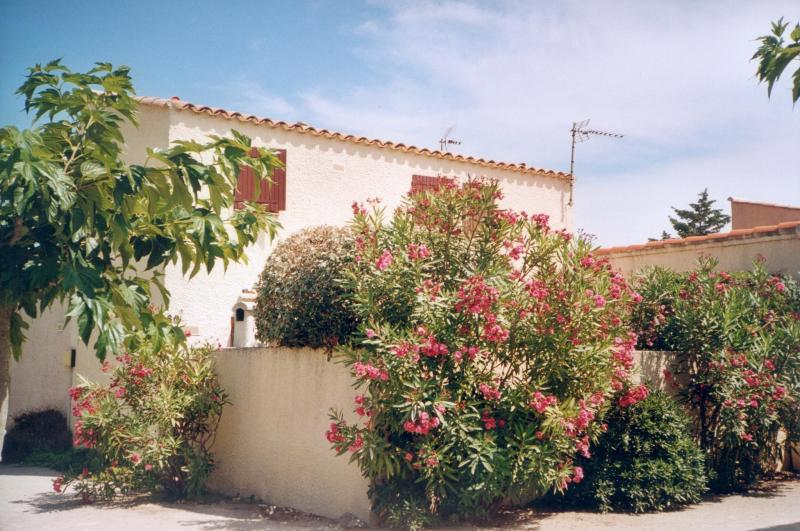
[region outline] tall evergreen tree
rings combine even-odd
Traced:
[[[695,203],[690,203],[690,209],[679,209],[671,207],[677,216],[677,219],[670,216],[669,219],[674,229],[681,238],[692,236],[701,236],[717,232],[730,221],[730,216],[723,213],[721,209],[717,209],[712,207],[715,201],[708,198],[708,191],[706,187],[702,192],[698,194],[698,201]]]

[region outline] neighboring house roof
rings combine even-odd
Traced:
[[[180,111],[190,111],[198,114],[202,114],[281,129],[289,131],[358,144],[367,145],[452,161],[468,163],[491,168],[512,171],[532,175],[552,177],[572,181],[572,175],[563,172],[527,166],[525,163],[508,163],[416,147],[416,146],[355,136],[325,129],[318,129],[301,122],[292,123],[281,121],[275,121],[270,119],[228,110],[195,104],[184,101],[177,97],[166,99],[155,97],[138,97],[137,99],[141,104],[174,109]]]
[[[800,220],[800,207],[743,200],[730,197],[729,200],[731,204],[732,227],[734,230],[751,228],[756,226],[769,225],[785,222]]]
[[[604,255],[651,250],[667,247],[671,248],[715,242],[725,242],[735,240],[775,236],[785,234],[800,234],[800,221],[791,221],[777,224],[744,229],[733,230],[728,232],[674,239],[650,241],[644,244],[636,245],[602,248],[595,252],[599,255]]]

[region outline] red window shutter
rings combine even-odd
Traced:
[[[453,181],[453,179],[451,178],[439,176],[434,176],[412,175],[412,180],[410,192],[411,195],[424,191],[435,191],[442,185]]]
[[[277,212],[285,210],[286,176],[286,150],[278,150],[276,154],[283,164],[284,168],[275,168],[272,177],[272,184],[262,181],[258,183],[259,193],[258,198],[255,197],[256,189],[256,182],[255,175],[252,169],[248,167],[241,167],[240,172],[239,179],[235,196],[235,206],[239,209],[242,205],[242,201],[248,200],[263,204],[270,212]]]
[[[255,190],[255,175],[251,167],[241,166],[237,183],[237,187],[235,192],[234,203],[235,208],[241,208],[244,201],[251,201],[253,198]]]
[[[275,153],[284,166],[281,168],[275,168],[273,172],[271,185],[262,182],[258,203],[266,205],[267,209],[271,212],[279,212],[285,210],[286,190],[286,150],[279,150]]]

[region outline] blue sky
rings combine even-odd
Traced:
[[[425,2],[333,1],[185,1],[3,1],[0,30],[0,123],[27,126],[20,99],[12,95],[29,65],[58,57],[77,70],[99,60],[131,66],[139,95],[179,96],[185,100],[432,148],[445,129],[452,125],[462,153],[566,171],[569,163],[569,129],[572,121],[591,117],[593,127],[624,133],[623,140],[595,138],[577,147],[576,227],[597,235],[599,244],[612,245],[640,242],[668,227],[669,205],[684,206],[705,186],[725,209],[729,196],[779,203],[800,204],[800,106],[792,109],[787,81],[776,86],[771,100],[753,78],[755,38],[769,30],[769,22],[781,16],[800,21],[800,4],[794,1],[593,1],[457,1]]]

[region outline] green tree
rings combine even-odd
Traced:
[[[180,261],[184,274],[194,275],[201,270],[246,259],[244,251],[265,228],[273,238],[278,225],[275,219],[251,203],[229,215],[240,165],[251,166],[259,177],[267,178],[280,160],[268,150],[251,148],[249,138],[233,131],[232,138],[210,137],[208,142],[181,141],[164,150],[148,150],[145,165],[127,164],[122,156],[124,123],[136,125],[136,102],[128,68],[99,63],[86,73],[73,72],[57,61],[32,67],[18,94],[24,96],[25,110],[34,117],[32,129],[21,131],[12,126],[0,128],[0,355],[0,406],[7,396],[10,356],[19,357],[25,337],[23,312],[32,319],[58,300],[66,304],[68,320],[75,320],[82,341],[88,345],[93,338],[96,355],[101,359],[133,340],[130,331],[139,330],[156,342],[169,338],[183,340],[183,331],[152,304],[156,291],[167,308],[170,296],[161,281],[163,266]],[[2,417],[0,432],[6,427]]]
[[[672,235],[671,234],[667,232],[662,230],[662,235],[658,238],[648,238],[648,241],[655,241],[672,239]]]
[[[692,236],[701,236],[717,232],[730,221],[730,217],[722,213],[722,209],[716,209],[712,207],[715,201],[708,198],[708,191],[706,187],[702,192],[698,194],[698,201],[694,203],[690,203],[690,209],[679,209],[671,207],[677,216],[677,219],[670,216],[669,219],[674,229],[681,238]]]
[[[776,22],[772,22],[772,33],[758,38],[761,45],[752,57],[753,61],[757,58],[759,62],[756,75],[760,82],[767,82],[768,95],[771,95],[774,83],[780,78],[786,68],[794,61],[800,61],[800,23],[796,24],[789,36],[792,42],[786,44],[783,35],[790,24],[781,18]],[[800,97],[800,65],[793,74],[792,102],[797,102]]]

